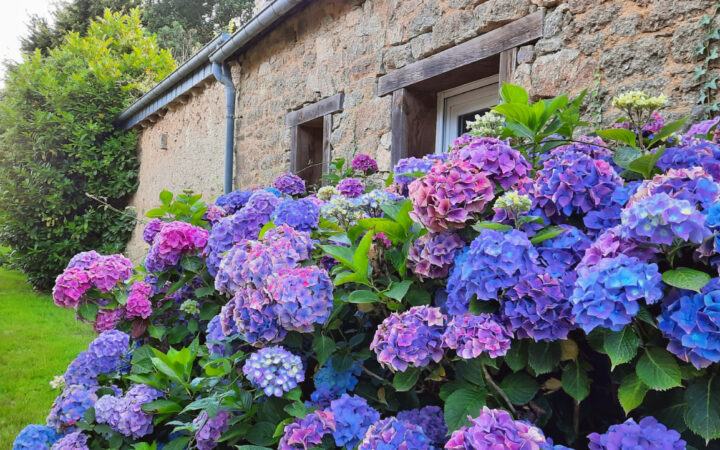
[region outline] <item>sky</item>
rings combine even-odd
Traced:
[[[39,14],[49,18],[49,10],[54,2],[53,0],[0,0],[0,60],[10,59],[17,61],[21,61],[20,42],[20,37],[26,34],[28,19],[31,14]]]

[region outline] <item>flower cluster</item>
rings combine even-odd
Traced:
[[[217,442],[225,431],[229,429],[229,420],[232,416],[231,412],[224,410],[220,410],[212,419],[208,415],[204,410],[193,422],[198,427],[195,433],[196,446],[200,450],[212,450],[217,446]]]
[[[334,186],[324,186],[319,188],[316,195],[318,199],[324,202],[328,201],[334,196],[341,195],[339,190]]]
[[[282,397],[283,393],[288,392],[296,387],[298,383],[304,381],[305,377],[303,364],[301,358],[291,353],[280,346],[274,346],[261,349],[249,356],[242,369],[243,373],[254,387],[262,390],[268,396]]]
[[[649,246],[643,246],[627,238],[623,237],[621,226],[619,225],[608,229],[600,234],[585,252],[577,268],[596,265],[602,258],[612,258],[621,254],[632,257],[635,257],[642,261],[649,261],[653,259],[658,251],[657,248]]]
[[[516,187],[520,181],[528,176],[532,168],[520,152],[510,147],[507,142],[496,138],[474,137],[468,144],[455,152],[452,158],[468,162],[477,170],[481,172],[492,182],[497,184],[505,190]]]
[[[665,193],[674,198],[688,201],[694,205],[698,205],[704,209],[717,200],[720,194],[720,186],[702,167],[695,167],[688,169],[669,169],[666,173],[656,176],[651,180],[644,180],[628,201],[628,206],[643,199],[659,193]]]
[[[332,412],[319,410],[309,414],[304,418],[295,420],[285,427],[283,436],[278,445],[278,450],[304,450],[315,446],[321,444],[324,436],[333,433],[336,429],[336,424],[334,416]]]
[[[337,188],[338,192],[342,195],[348,198],[357,198],[365,192],[365,183],[361,179],[355,178],[345,178],[338,183]]]
[[[279,342],[286,336],[287,332],[280,324],[275,311],[276,304],[271,300],[263,290],[250,287],[243,287],[238,290],[232,300],[223,307],[220,315],[222,323],[228,324],[228,329],[222,329],[227,337],[238,333],[250,344],[260,346]]]
[[[18,434],[13,443],[12,450],[48,450],[62,435],[57,433],[55,429],[47,426],[33,424],[27,426]]]
[[[320,211],[320,207],[309,199],[306,198],[297,200],[287,199],[281,202],[275,210],[272,216],[275,225],[279,225],[286,224],[296,230],[309,232],[318,227]]]
[[[358,202],[340,195],[333,196],[321,206],[321,215],[326,218],[333,219],[344,226],[349,226],[356,223],[359,219],[364,217],[365,213],[358,207],[357,203]]]
[[[529,196],[520,194],[516,191],[507,191],[495,201],[494,208],[510,211],[517,213],[529,212],[532,206],[532,201]]]
[[[282,200],[270,192],[263,190],[253,192],[246,205],[235,214],[233,219],[235,230],[241,232],[240,239],[257,239],[260,231],[265,224],[270,220],[275,209]]]
[[[137,439],[153,432],[152,416],[142,410],[142,406],[164,396],[162,392],[143,384],[135,384],[122,396],[105,395],[98,400],[95,405],[96,422],[107,424],[112,429],[123,435]]]
[[[346,370],[341,372],[336,371],[333,366],[333,359],[331,358],[327,363],[316,372],[313,378],[315,387],[315,391],[311,395],[311,401],[316,404],[326,406],[330,401],[339,397],[347,392],[352,392],[357,384],[361,370],[360,366],[354,364]]]
[[[439,447],[443,446],[447,439],[446,436],[448,432],[443,411],[439,406],[427,406],[423,408],[402,411],[397,414],[398,420],[419,425],[432,444]]]
[[[327,273],[315,265],[299,268],[283,269],[270,276],[267,281],[267,291],[276,305],[275,309],[279,322],[285,329],[298,331],[307,333],[312,332],[314,324],[325,324],[332,310],[333,302],[333,285]]]
[[[590,441],[589,450],[623,449],[627,448],[650,449],[685,450],[686,442],[680,438],[680,433],[667,427],[660,423],[653,416],[648,416],[637,422],[631,418],[622,424],[612,425],[605,434],[592,433],[588,437]]]
[[[405,191],[408,187],[410,183],[418,177],[418,175],[423,176],[428,173],[436,162],[443,161],[443,156],[439,155],[429,155],[422,158],[416,158],[412,157],[399,160],[394,167],[394,177],[393,181],[399,185],[401,191]]]
[[[382,365],[397,371],[405,371],[409,366],[422,367],[429,365],[431,361],[439,362],[443,355],[443,336],[445,321],[445,317],[438,308],[423,306],[416,306],[401,314],[393,313],[382,322],[378,327],[370,347],[376,353],[378,361]]]
[[[160,219],[154,218],[146,225],[143,231],[143,240],[148,244],[152,245],[156,236],[162,229],[166,223]]]
[[[676,238],[687,242],[700,243],[710,236],[711,232],[705,225],[705,216],[688,201],[670,197],[667,193],[661,192],[642,199],[636,202],[622,212],[622,232],[624,236],[636,242],[646,244],[660,244],[671,245]]]
[[[422,236],[415,241],[408,252],[408,268],[414,272],[419,278],[445,278],[449,275],[449,270],[458,251],[464,247],[465,243],[456,231],[445,231],[438,233],[429,233]]]
[[[78,356],[68,367],[64,376],[65,383],[68,385],[84,385],[89,387],[97,384],[97,377],[102,374],[108,374],[119,370],[122,366],[123,362],[122,357],[128,353],[129,349],[129,336],[123,332],[112,330],[103,332],[100,336],[94,339],[90,344],[87,351],[81,352]]]
[[[588,332],[599,326],[618,332],[637,315],[640,307],[639,300],[644,298],[647,304],[652,304],[663,298],[662,279],[656,264],[646,264],[635,258],[620,254],[612,258],[602,258],[596,265],[580,268],[574,290],[570,300],[573,305],[572,313],[576,323]]]
[[[686,168],[701,167],[712,176],[715,181],[720,181],[720,148],[717,144],[706,141],[698,141],[693,139],[674,147],[668,147],[658,161],[657,166],[662,170]]]
[[[97,386],[89,387],[81,385],[68,385],[60,395],[54,401],[49,414],[46,420],[47,425],[54,428],[58,432],[63,434],[74,431],[74,425],[83,418],[86,410],[94,406],[97,400],[96,394]]]
[[[84,295],[92,286],[92,281],[90,275],[87,270],[79,267],[69,267],[56,278],[55,285],[52,293],[55,304],[61,307],[70,308],[74,308],[84,300]]]
[[[157,235],[148,253],[146,260],[146,266],[149,271],[161,271],[177,265],[182,257],[188,255],[196,254],[203,251],[207,243],[209,236],[208,231],[203,228],[192,225],[188,223],[178,221],[167,223]]]
[[[96,317],[95,322],[93,325],[94,330],[98,333],[101,333],[105,331],[112,330],[115,328],[124,315],[124,309],[100,309]]]
[[[336,428],[333,434],[335,442],[338,447],[354,448],[365,435],[369,427],[380,419],[380,413],[368,405],[367,401],[361,397],[344,394],[330,403],[330,409],[335,419]]]
[[[445,448],[449,450],[482,449],[487,448],[520,449],[541,449],[548,443],[541,429],[525,422],[513,420],[509,413],[503,410],[484,408],[479,417],[475,418],[469,418],[471,426],[464,426],[453,433]]]
[[[152,305],[150,298],[153,293],[153,287],[145,282],[138,281],[131,285],[129,295],[127,299],[125,311],[127,317],[136,317],[145,319],[149,317],[152,312]]]
[[[443,336],[443,341],[445,346],[456,351],[458,356],[464,359],[475,359],[485,352],[492,358],[505,355],[510,348],[512,335],[496,318],[489,314],[462,314],[451,319]]]
[[[253,193],[252,191],[237,190],[219,197],[215,201],[215,205],[224,209],[227,214],[233,214],[245,206]]]
[[[359,209],[371,217],[381,217],[384,213],[382,209],[383,206],[390,206],[403,198],[389,191],[383,190],[374,190],[360,196],[354,200],[355,207]]]
[[[203,220],[207,221],[212,225],[216,223],[220,220],[228,215],[227,211],[221,207],[216,205],[208,205],[204,215],[203,216]]]
[[[366,173],[372,173],[377,172],[378,168],[377,162],[369,156],[365,154],[360,154],[354,158],[350,166],[355,170]]]
[[[463,228],[466,222],[472,218],[472,214],[482,212],[487,204],[494,198],[494,191],[493,184],[483,172],[478,171],[472,163],[460,160],[453,160],[442,164],[437,164],[431,168],[427,175],[412,182],[409,187],[409,196],[413,205],[413,209],[410,213],[411,217],[422,224],[431,231],[438,232],[453,228]]]
[[[431,450],[433,447],[430,440],[419,425],[400,420],[394,417],[390,417],[377,422],[369,427],[364,437],[359,445],[358,450],[402,449]]]
[[[590,247],[591,242],[587,235],[577,228],[567,225],[561,225],[563,231],[556,237],[543,241],[537,248],[540,260],[549,274],[555,277],[561,277],[573,269],[580,261],[584,255],[585,251]]]
[[[484,137],[499,137],[502,133],[505,126],[505,119],[501,116],[496,114],[492,111],[488,111],[482,115],[476,114],[473,121],[467,121],[466,124],[473,135]]]
[[[64,436],[60,439],[52,446],[52,450],[89,450],[89,447],[87,446],[88,436],[80,432],[74,432]]]
[[[305,193],[306,188],[304,180],[296,175],[290,173],[286,173],[276,178],[273,183],[273,186],[283,194],[288,195],[301,195]]]
[[[629,91],[613,98],[612,103],[614,107],[624,110],[632,110],[639,109],[654,110],[658,109],[667,104],[668,100],[666,96],[661,94],[661,95],[655,97],[651,97],[647,94],[641,91]]]
[[[456,258],[448,280],[447,290],[448,294],[447,307],[450,314],[457,315],[468,312],[471,298],[476,295],[479,300],[499,299],[500,291],[516,285],[522,276],[537,271],[538,253],[523,231],[515,230],[503,232],[488,229],[484,229],[476,239],[460,254]]]
[[[98,260],[102,258],[102,255],[93,250],[89,250],[91,251],[81,252],[72,257],[68,263],[67,268],[78,267],[84,269],[90,268],[93,263]]]

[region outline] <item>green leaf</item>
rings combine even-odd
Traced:
[[[475,231],[482,232],[483,229],[489,229],[501,231],[507,231],[513,228],[509,225],[499,223],[490,221],[481,221],[471,226]]]
[[[707,441],[720,437],[720,385],[714,375],[706,379],[701,379],[689,386],[685,392],[685,400],[688,406],[685,412],[685,421],[690,429],[702,437]]]
[[[666,390],[681,385],[681,372],[673,355],[661,348],[657,347],[648,347],[640,358],[636,367],[636,371],[639,378],[652,389],[657,390]]]
[[[482,409],[486,404],[487,393],[484,389],[461,387],[450,394],[445,401],[444,410],[444,414],[446,423],[450,432],[454,431],[465,425],[470,424],[466,416],[477,417]]]
[[[78,314],[83,318],[89,321],[94,322],[98,314],[98,307],[96,303],[90,302],[86,302],[81,304],[78,308]]]
[[[353,303],[372,303],[380,301],[380,298],[376,294],[371,291],[367,290],[357,290],[352,292],[351,292],[348,298],[348,302]]]
[[[613,161],[619,166],[624,169],[628,168],[631,162],[642,156],[642,153],[639,149],[632,147],[623,146],[618,148],[614,153],[613,157]]]
[[[393,386],[396,390],[401,392],[408,391],[413,388],[417,381],[418,381],[421,369],[413,367],[409,367],[403,372],[398,372],[394,374],[393,381]]]
[[[353,257],[353,262],[356,273],[357,273],[367,278],[369,258],[368,257],[369,250],[372,243],[372,239],[375,233],[372,231],[368,231],[363,237],[354,252]]]
[[[400,301],[404,298],[412,284],[412,280],[406,280],[399,282],[392,282],[388,290],[384,292],[384,295],[394,299]]]
[[[186,449],[188,444],[190,440],[190,437],[184,436],[175,439],[171,441],[166,445],[164,446],[163,450],[181,450]]]
[[[283,410],[291,416],[297,418],[304,418],[307,414],[309,409],[304,403],[297,401],[285,406]]]
[[[649,147],[651,147],[656,143],[665,138],[670,136],[674,133],[682,129],[684,125],[688,119],[688,116],[679,120],[671,122],[663,126],[650,142]]]
[[[562,227],[553,225],[545,228],[540,231],[530,240],[533,245],[537,245],[547,240],[552,239],[558,236],[565,231]]]
[[[646,384],[639,379],[635,373],[630,373],[624,377],[618,389],[618,399],[626,414],[641,405],[649,388]]]
[[[148,211],[145,215],[146,217],[151,218],[160,218],[165,217],[167,213],[164,209],[160,208],[153,208]]]
[[[511,84],[504,82],[500,94],[503,102],[508,103],[516,103],[527,104],[529,101],[529,97],[527,92],[522,86],[516,85]]]
[[[516,122],[528,129],[533,129],[532,123],[535,121],[531,107],[525,104],[515,103],[513,104],[509,103],[505,103],[496,106],[492,109],[506,118],[510,122]]]
[[[268,222],[260,229],[258,239],[262,239],[266,232],[270,230],[271,229],[276,228],[276,226],[272,220]]]
[[[508,375],[504,378],[500,384],[500,388],[504,391],[513,404],[522,405],[527,403],[534,398],[541,385],[532,377],[525,372],[516,372]]]
[[[312,347],[316,354],[318,361],[319,365],[324,365],[330,357],[336,348],[336,343],[329,337],[318,334],[314,338],[312,343]]]
[[[562,382],[563,390],[578,401],[581,401],[589,395],[590,387],[590,380],[586,372],[577,361],[571,361],[563,368],[562,375]]]
[[[639,338],[635,333],[631,326],[626,326],[624,329],[618,332],[609,331],[605,334],[605,338],[603,344],[603,348],[610,358],[612,363],[613,368],[618,365],[625,363],[633,359],[637,353],[637,349],[639,344]]]
[[[346,267],[354,269],[353,259],[354,249],[346,247],[337,245],[320,245],[321,249],[326,253],[339,261],[345,265]]]
[[[660,147],[653,153],[647,154],[640,157],[634,160],[628,165],[628,169],[642,174],[645,178],[649,178],[651,176],[657,162],[661,158],[664,153],[664,148]]]
[[[504,357],[505,362],[510,368],[512,370],[516,372],[525,368],[528,362],[527,345],[527,340],[520,340],[518,341],[513,341],[510,348]]]
[[[620,128],[613,128],[611,129],[599,130],[595,133],[602,138],[607,140],[611,140],[621,142],[631,147],[637,147],[636,138],[637,138],[634,132],[632,131]]]
[[[662,279],[665,283],[674,287],[700,292],[702,288],[710,282],[711,276],[704,272],[685,267],[679,267],[675,269],[667,271],[662,274]]]
[[[157,413],[162,414],[178,412],[183,410],[180,404],[170,400],[164,399],[160,399],[142,405],[141,409],[146,412],[151,413]]]
[[[173,193],[167,190],[164,190],[160,193],[159,198],[160,200],[163,205],[168,206],[172,203],[173,197]]]
[[[483,364],[480,358],[474,358],[472,359],[458,361],[455,365],[456,374],[458,379],[462,379],[479,386],[485,386],[485,381],[483,368]]]
[[[413,284],[408,291],[405,297],[407,303],[413,306],[429,305],[431,302],[431,296],[427,289],[425,289],[420,286]]]
[[[530,341],[528,348],[528,365],[539,375],[553,371],[560,362],[561,354],[561,346],[556,342],[534,342]]]

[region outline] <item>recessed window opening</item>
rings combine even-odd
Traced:
[[[318,186],[321,184],[323,172],[323,117],[318,118],[304,123],[297,127],[297,151],[298,155],[297,166],[297,175],[303,179],[308,187],[313,186]]]

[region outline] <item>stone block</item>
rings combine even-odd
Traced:
[[[638,33],[638,29],[642,19],[641,15],[637,13],[623,16],[611,23],[610,32],[615,35],[627,37],[634,36]]]
[[[618,83],[633,75],[648,75],[653,76],[657,74],[658,68],[665,64],[668,52],[666,40],[655,36],[651,36],[614,47],[606,48],[600,57],[600,64],[606,79],[612,83]]]
[[[533,45],[527,45],[519,48],[517,53],[516,60],[517,64],[531,63],[535,57],[535,51]]]
[[[479,5],[474,9],[474,13],[476,20],[476,32],[483,33],[499,27],[510,22],[521,18],[529,13],[531,4],[529,0],[490,0]]]
[[[472,12],[468,11],[462,10],[447,15],[438,20],[432,31],[432,47],[436,50],[445,48],[468,39],[475,35],[474,28],[475,30],[476,17]]]
[[[555,96],[563,93],[590,86],[593,78],[593,67],[590,60],[583,60],[579,51],[571,49],[564,49],[559,52],[548,55],[539,56],[533,65],[531,73],[532,96],[544,98]]]

